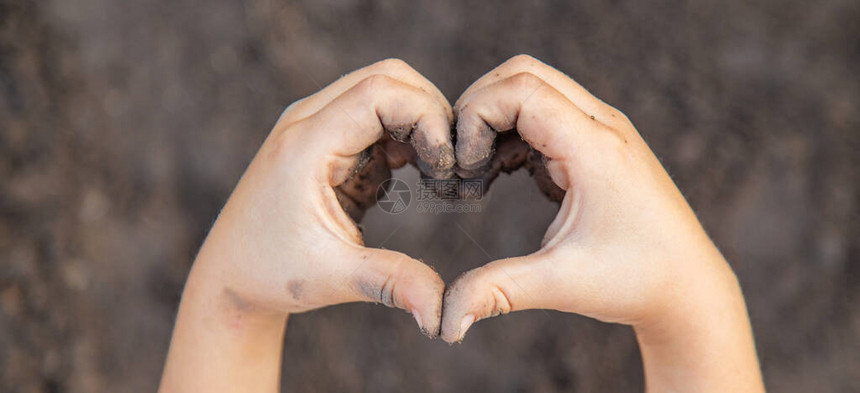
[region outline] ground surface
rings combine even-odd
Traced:
[[[746,293],[767,385],[772,392],[860,391],[860,190],[860,23],[860,6],[855,0],[801,1],[656,1],[521,2],[486,5],[457,1],[392,2],[344,1],[142,1],[72,0],[35,2],[0,0],[0,392],[153,392],[158,380],[182,283],[208,226],[283,107],[348,71],[385,57],[401,57],[427,76],[453,101],[472,80],[510,56],[525,51],[553,64],[629,115],[667,167],[738,274]],[[630,329],[554,312],[522,312],[477,324],[462,345],[453,347],[421,337],[408,314],[375,305],[346,305],[294,316],[286,336],[284,387],[292,391],[638,391],[643,386],[638,351]],[[394,217],[373,208],[365,219],[367,243],[405,251],[434,265],[449,283],[461,272],[497,257],[519,255],[535,250],[555,210],[523,172],[500,178],[482,203],[483,214],[427,215],[413,210]],[[399,170],[396,175],[416,184],[415,170]]]

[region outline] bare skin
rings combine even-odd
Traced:
[[[451,108],[440,92],[419,74],[400,60],[386,60],[349,74],[319,92],[288,107],[250,165],[222,211],[195,260],[185,288],[160,388],[162,392],[278,391],[282,341],[288,315],[340,303],[359,301],[377,302],[413,313],[421,331],[432,337],[439,333],[444,284],[436,272],[421,262],[398,252],[364,247],[359,229],[339,204],[345,196],[356,205],[345,209],[359,212],[366,204],[368,185],[357,187],[360,173],[371,186],[390,174],[388,168],[406,164],[412,156],[382,137],[387,133],[412,144],[417,163],[428,173],[442,178],[453,175],[454,153],[450,132],[453,118]],[[373,145],[371,154],[361,154]]]
[[[475,321],[507,312],[532,308],[554,309],[633,326],[641,346],[648,391],[759,392],[763,390],[744,302],[735,276],[653,154],[624,115],[595,98],[563,74],[530,57],[518,55],[478,80],[457,101],[457,147],[452,146],[450,131],[455,112],[433,85],[400,60],[387,60],[353,72],[315,94],[288,107],[240,181],[201,248],[186,285],[159,391],[278,391],[284,330],[289,314],[352,301],[378,302],[412,312],[422,332],[451,342],[460,341]],[[526,167],[548,197],[563,200],[558,216],[548,230],[541,250],[531,255],[497,261],[464,274],[443,294],[445,285],[430,267],[401,253],[364,247],[355,221],[374,198],[375,186],[391,175],[389,170],[411,162],[435,178],[479,177],[491,180],[500,173]]]
[[[469,171],[491,162],[493,140],[497,134],[516,131],[527,143],[547,157],[547,170],[554,183],[566,191],[559,213],[546,232],[541,249],[532,255],[495,261],[464,274],[446,291],[441,337],[448,342],[460,341],[474,321],[513,311],[538,308],[577,313],[606,322],[628,324],[634,327],[641,348],[648,391],[730,392],[759,392],[764,391],[744,301],[737,280],[727,263],[705,233],[686,201],[626,116],[595,97],[567,76],[529,56],[516,56],[481,78],[465,91],[456,104],[458,166]]]

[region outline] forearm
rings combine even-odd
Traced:
[[[201,260],[202,256],[196,261],[185,287],[159,392],[228,392],[237,391],[274,392],[278,390],[281,367],[283,334],[286,326],[287,314],[262,313],[241,302]]]
[[[728,265],[720,256],[697,280],[688,286],[681,284],[674,290],[674,301],[670,302],[658,320],[647,325],[635,327],[643,359],[647,392],[764,392],[747,311],[738,282]]]

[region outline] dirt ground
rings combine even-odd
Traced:
[[[796,1],[584,1],[580,2],[336,1],[214,0],[210,1],[0,0],[0,392],[154,392],[160,375],[183,282],[204,234],[283,107],[351,70],[386,57],[401,57],[438,85],[452,102],[474,79],[512,55],[527,52],[557,67],[630,117],[668,169],[739,276],[746,295],[767,387],[774,392],[860,392],[860,77],[860,4],[856,0]],[[552,311],[521,312],[475,324],[463,344],[452,346],[422,337],[408,314],[372,304],[350,304],[293,316],[286,334],[283,382],[285,391],[578,391],[642,391],[643,379],[637,346],[631,329]],[[481,202],[482,213],[432,215],[413,210],[393,216],[372,208],[363,221],[368,245],[404,251],[436,267],[446,281],[489,260],[534,251],[555,210],[524,172],[501,177]],[[418,172],[406,168],[395,175],[415,185]]]

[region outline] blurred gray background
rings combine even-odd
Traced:
[[[558,2],[366,1],[106,0],[0,1],[0,392],[152,392],[158,383],[182,286],[196,251],[218,211],[283,108],[347,72],[386,57],[403,58],[454,100],[473,80],[514,54],[529,53],[565,72],[629,116],[667,168],[739,276],[746,295],[767,387],[773,392],[860,392],[860,183],[860,4],[856,0],[798,1],[602,1]],[[551,311],[520,312],[476,324],[463,344],[452,346],[422,337],[408,314],[373,304],[350,304],[292,316],[286,336],[283,384],[286,391],[642,391],[643,380],[639,355],[632,329]],[[557,207],[544,199],[525,172],[502,177],[482,202],[483,214],[424,215],[413,210],[393,217],[373,208],[364,221],[367,244],[404,251],[433,265],[449,283],[460,273],[496,258],[535,251]],[[418,172],[406,168],[395,174],[414,185]]]

